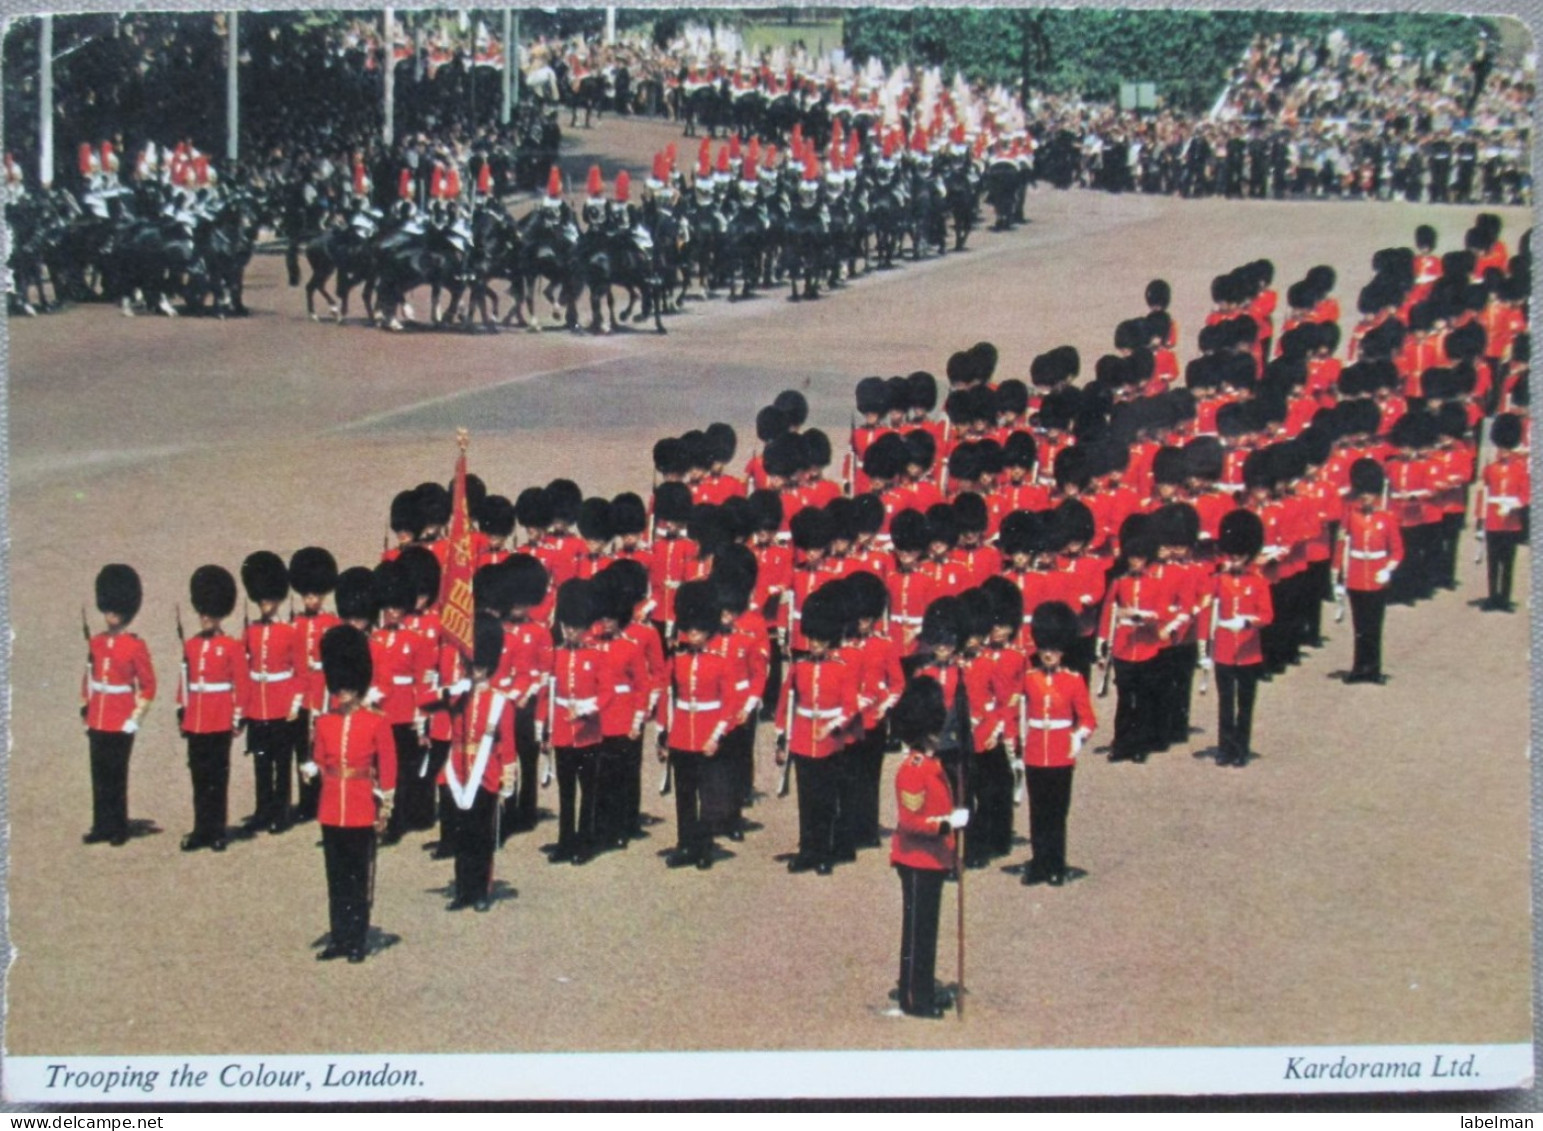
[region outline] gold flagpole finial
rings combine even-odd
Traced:
[[[468,450],[470,437],[469,430],[465,428],[458,428],[456,432],[456,440],[459,450],[464,453]]]

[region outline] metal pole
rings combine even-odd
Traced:
[[[503,26],[502,31],[503,47],[502,95],[500,121],[502,125],[508,125],[512,116],[512,88],[517,59],[517,51],[512,34],[513,20],[513,13],[511,9],[505,8],[503,12]]]
[[[39,110],[39,152],[38,180],[43,189],[52,187],[54,176],[53,32],[52,15],[42,15],[39,36],[40,89]]]
[[[239,155],[239,13],[232,9],[227,14],[228,39],[227,44],[227,134],[226,157],[233,166]]]
[[[383,9],[382,30],[384,56],[382,62],[383,72],[383,142],[389,149],[394,143],[394,103],[395,81],[394,36],[394,19],[393,10],[388,7]]]
[[[509,55],[509,65],[511,69],[511,85],[512,91],[510,99],[511,107],[518,107],[520,98],[519,44],[520,40],[520,11],[515,11],[513,17],[513,25],[509,48],[505,49]]]
[[[604,39],[603,44],[608,47],[614,44],[616,29],[616,8],[608,5],[605,9]]]

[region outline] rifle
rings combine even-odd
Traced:
[[[955,998],[956,1013],[959,1020],[963,1021],[965,988],[965,881],[966,875],[965,830],[959,830],[956,835],[955,869],[958,887],[956,928],[957,932],[957,990]],[[965,775],[970,756],[969,743],[965,742],[956,773],[959,798],[955,805],[962,807],[967,796]],[[969,722],[965,721],[965,735],[969,736]],[[960,689],[964,685],[961,672]]]
[[[672,670],[670,684],[668,691],[665,732],[666,751],[668,744],[668,736],[673,727],[675,696],[675,690],[673,668],[673,660],[671,660]],[[664,769],[659,788],[659,796],[667,796],[672,792],[673,784],[673,764],[666,753]]]
[[[786,798],[790,793],[792,765],[791,737],[794,724],[796,693],[793,667],[790,659],[786,673],[788,702],[784,732],[788,748],[785,752],[785,758],[781,770],[777,792],[779,798]]]
[[[1115,604],[1111,608],[1110,626],[1107,637],[1103,642],[1105,646],[1105,655],[1100,662],[1101,671],[1097,695],[1101,699],[1108,695],[1113,661],[1112,650],[1121,612],[1119,605]]]
[[[857,451],[855,433],[856,429],[855,414],[850,414],[849,419],[849,450],[843,461],[843,476],[845,493],[849,496],[854,494]]]
[[[181,694],[185,704],[189,692],[189,684],[190,680],[185,641],[185,636],[180,614],[180,602],[175,605],[175,623],[176,631],[179,642],[181,689]],[[183,720],[179,719],[179,724]]]

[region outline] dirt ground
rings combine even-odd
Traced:
[[[1215,740],[1214,706],[1197,697],[1193,743],[1140,766],[1087,757],[1077,776],[1070,830],[1070,861],[1087,874],[1063,889],[1025,888],[1001,869],[967,874],[969,1008],[964,1023],[926,1024],[892,1015],[901,894],[883,852],[824,877],[788,875],[776,857],[796,846],[796,805],[775,799],[769,735],[758,748],[758,828],[707,874],[667,871],[657,855],[673,843],[673,808],[645,781],[653,837],[578,869],[545,863],[555,823],[510,840],[497,861],[501,898],[490,915],[444,913],[451,866],[429,860],[421,834],[380,855],[374,919],[383,948],[360,968],[311,961],[326,926],[325,886],[315,825],[234,845],[224,856],[177,851],[191,820],[190,789],[172,706],[177,650],[172,613],[195,566],[321,542],[346,566],[376,560],[390,497],[402,487],[451,474],[456,426],[472,429],[471,467],[501,494],[565,475],[598,494],[648,487],[652,441],[723,418],[749,447],[755,410],[783,387],[806,390],[815,422],[841,437],[857,378],[943,366],[949,352],[987,338],[1001,348],[1000,376],[1025,375],[1034,354],[1070,341],[1090,365],[1155,275],[1170,279],[1186,348],[1203,319],[1211,275],[1258,256],[1273,257],[1280,289],[1318,262],[1336,266],[1347,312],[1377,248],[1410,241],[1416,223],[1432,222],[1450,248],[1472,220],[1467,210],[1402,205],[1184,201],[1042,190],[1029,199],[1030,225],[1011,235],[976,234],[967,252],[867,277],[815,304],[707,301],[668,321],[669,335],[388,333],[309,322],[275,255],[253,261],[245,321],[126,319],[104,306],[11,322],[9,367],[11,575],[10,966],[5,1044],[10,1054],[771,1049],[1039,1048],[1516,1042],[1531,1039],[1527,616],[1483,615],[1470,606],[1483,584],[1465,546],[1462,590],[1388,615],[1386,687],[1344,687],[1327,674],[1349,665],[1349,624],[1298,669],[1262,688],[1250,768],[1222,771],[1199,755]],[[104,561],[133,562],[147,589],[136,629],[149,643],[165,690],[134,745],[130,810],[143,829],[124,849],[81,846],[91,805],[85,739],[79,728],[80,607]],[[580,185],[592,152],[627,160],[636,175],[676,132],[660,124],[609,123],[581,135],[564,171]],[[238,754],[232,776],[232,820],[251,810],[251,772]],[[956,951],[948,893],[938,970],[951,980]],[[1509,210],[1504,236],[1514,248],[1528,217]],[[1107,742],[1114,699],[1097,702]]]

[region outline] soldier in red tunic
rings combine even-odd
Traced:
[[[968,824],[968,810],[956,808],[948,776],[934,752],[947,716],[942,688],[929,676],[910,682],[891,714],[893,730],[903,749],[902,761],[896,776],[897,819],[890,859],[900,878],[903,896],[902,934],[898,994],[900,1008],[906,1014],[934,1019],[943,1016],[946,1005],[940,1000],[934,978],[941,895],[946,875],[955,865],[955,830]]]
[[[1066,603],[1055,601],[1040,604],[1031,615],[1031,632],[1036,650],[1036,666],[1025,673],[1018,720],[1018,747],[1024,764],[1030,811],[1031,860],[1024,865],[1020,880],[1025,886],[1045,882],[1059,887],[1066,879],[1066,827],[1076,758],[1097,725],[1085,679],[1063,667],[1064,658],[1078,636],[1077,614]]]
[[[798,852],[788,863],[788,871],[830,875],[838,858],[847,854],[848,846],[840,842],[841,754],[847,744],[846,729],[859,715],[857,673],[832,655],[843,641],[845,625],[839,592],[829,583],[809,594],[800,620],[806,651],[790,665],[776,713],[778,732],[776,762],[781,767],[791,755],[796,769],[800,831]]]
[[[505,643],[495,685],[510,698],[515,710],[515,741],[520,765],[516,795],[505,804],[505,832],[533,830],[540,819],[537,788],[539,783],[538,766],[540,754],[538,697],[549,681],[552,672],[554,647],[551,629],[533,618],[532,612],[548,603],[549,575],[540,561],[528,553],[515,553],[501,565],[496,588],[500,591],[499,610],[505,615]]]
[[[1340,594],[1348,593],[1354,633],[1354,657],[1351,670],[1342,677],[1346,683],[1382,683],[1381,642],[1386,603],[1386,589],[1405,552],[1397,521],[1381,502],[1387,482],[1382,467],[1374,458],[1361,457],[1350,468],[1350,505],[1345,512],[1338,585]]]
[[[373,682],[366,695],[370,705],[377,705],[390,727],[398,769],[392,821],[381,841],[387,847],[400,842],[409,815],[433,810],[434,779],[428,776],[428,743],[418,699],[428,683],[434,660],[433,650],[420,634],[406,627],[403,620],[416,605],[416,596],[410,575],[399,561],[379,563],[374,572],[374,595],[380,624],[371,637]]]
[[[1511,592],[1516,549],[1526,538],[1526,520],[1530,503],[1530,475],[1526,455],[1518,451],[1522,441],[1522,418],[1513,412],[1497,416],[1491,427],[1491,439],[1498,456],[1484,469],[1477,507],[1478,522],[1485,538],[1488,563],[1488,596],[1481,607],[1486,611],[1512,611]]]
[[[241,644],[220,631],[220,622],[233,611],[237,587],[231,574],[220,566],[206,565],[193,572],[189,595],[200,625],[199,633],[185,642],[178,701],[179,726],[188,744],[188,764],[192,782],[194,830],[182,839],[181,849],[190,852],[206,846],[223,853],[227,846],[228,794],[231,744],[249,696],[247,660]]]
[[[251,685],[244,709],[248,751],[252,758],[255,782],[255,807],[244,827],[249,834],[265,828],[276,835],[289,827],[290,778],[294,747],[295,726],[304,697],[304,685],[298,677],[297,664],[305,663],[294,626],[274,619],[290,588],[287,568],[283,560],[270,551],[259,551],[249,555],[242,565],[241,577],[247,596],[258,606],[258,619],[247,626],[244,636]]]
[[[323,609],[324,598],[335,589],[339,569],[332,554],[323,548],[312,546],[297,551],[288,563],[291,586],[301,598],[302,606],[293,623],[297,636],[297,665],[302,651],[306,664],[296,672],[303,688],[303,703],[295,726],[296,767],[310,759],[311,728],[314,721],[326,708],[326,692],[320,657],[320,640],[327,630],[342,623],[337,616]],[[298,799],[295,816],[297,821],[315,820],[319,796],[319,782],[302,780],[298,787]]]
[[[317,957],[321,962],[345,956],[350,963],[362,963],[366,956],[373,887],[376,837],[389,821],[397,773],[396,748],[391,727],[382,715],[362,705],[372,681],[371,642],[361,630],[347,624],[330,629],[321,642],[326,688],[334,698],[335,710],[317,719],[312,757],[303,770],[307,777],[319,777],[322,783],[319,813],[329,894],[330,939]]]
[[[497,823],[501,799],[513,795],[519,763],[514,746],[513,705],[491,684],[498,669],[504,643],[503,626],[493,617],[479,616],[474,627],[474,650],[469,677],[456,680],[441,692],[452,734],[442,776],[450,798],[446,831],[455,857],[454,890],[449,911],[474,906],[479,913],[490,910],[494,853],[498,846]]]
[[[117,847],[126,843],[129,831],[127,795],[128,768],[135,734],[156,693],[156,680],[148,649],[137,635],[124,631],[140,610],[143,589],[137,572],[126,564],[105,565],[95,580],[96,606],[106,619],[106,631],[91,637],[88,644],[88,665],[82,688],[82,715],[87,730],[93,797],[93,822],[82,841],[87,844],[108,842]]]
[[[1215,667],[1218,709],[1218,766],[1246,766],[1250,748],[1254,703],[1264,659],[1260,631],[1273,620],[1274,612],[1268,584],[1253,563],[1264,544],[1265,530],[1262,520],[1251,511],[1237,510],[1224,517],[1217,546],[1224,568],[1214,577],[1201,617],[1206,663]]]
[[[721,615],[709,581],[684,582],[676,593],[675,609],[676,649],[667,661],[667,684],[659,704],[659,759],[670,761],[676,794],[677,846],[665,857],[668,868],[693,866],[702,871],[712,868],[714,850],[712,828],[702,806],[702,779],[708,760],[717,757],[729,724],[724,712],[734,692],[725,659],[706,650],[709,640],[721,627]]]
[[[555,754],[559,794],[559,836],[548,860],[552,863],[586,864],[596,851],[595,820],[603,717],[615,695],[615,684],[604,654],[590,638],[591,629],[603,614],[592,582],[570,577],[558,590],[556,616],[561,638],[554,651],[552,676],[541,702],[547,742]]]

